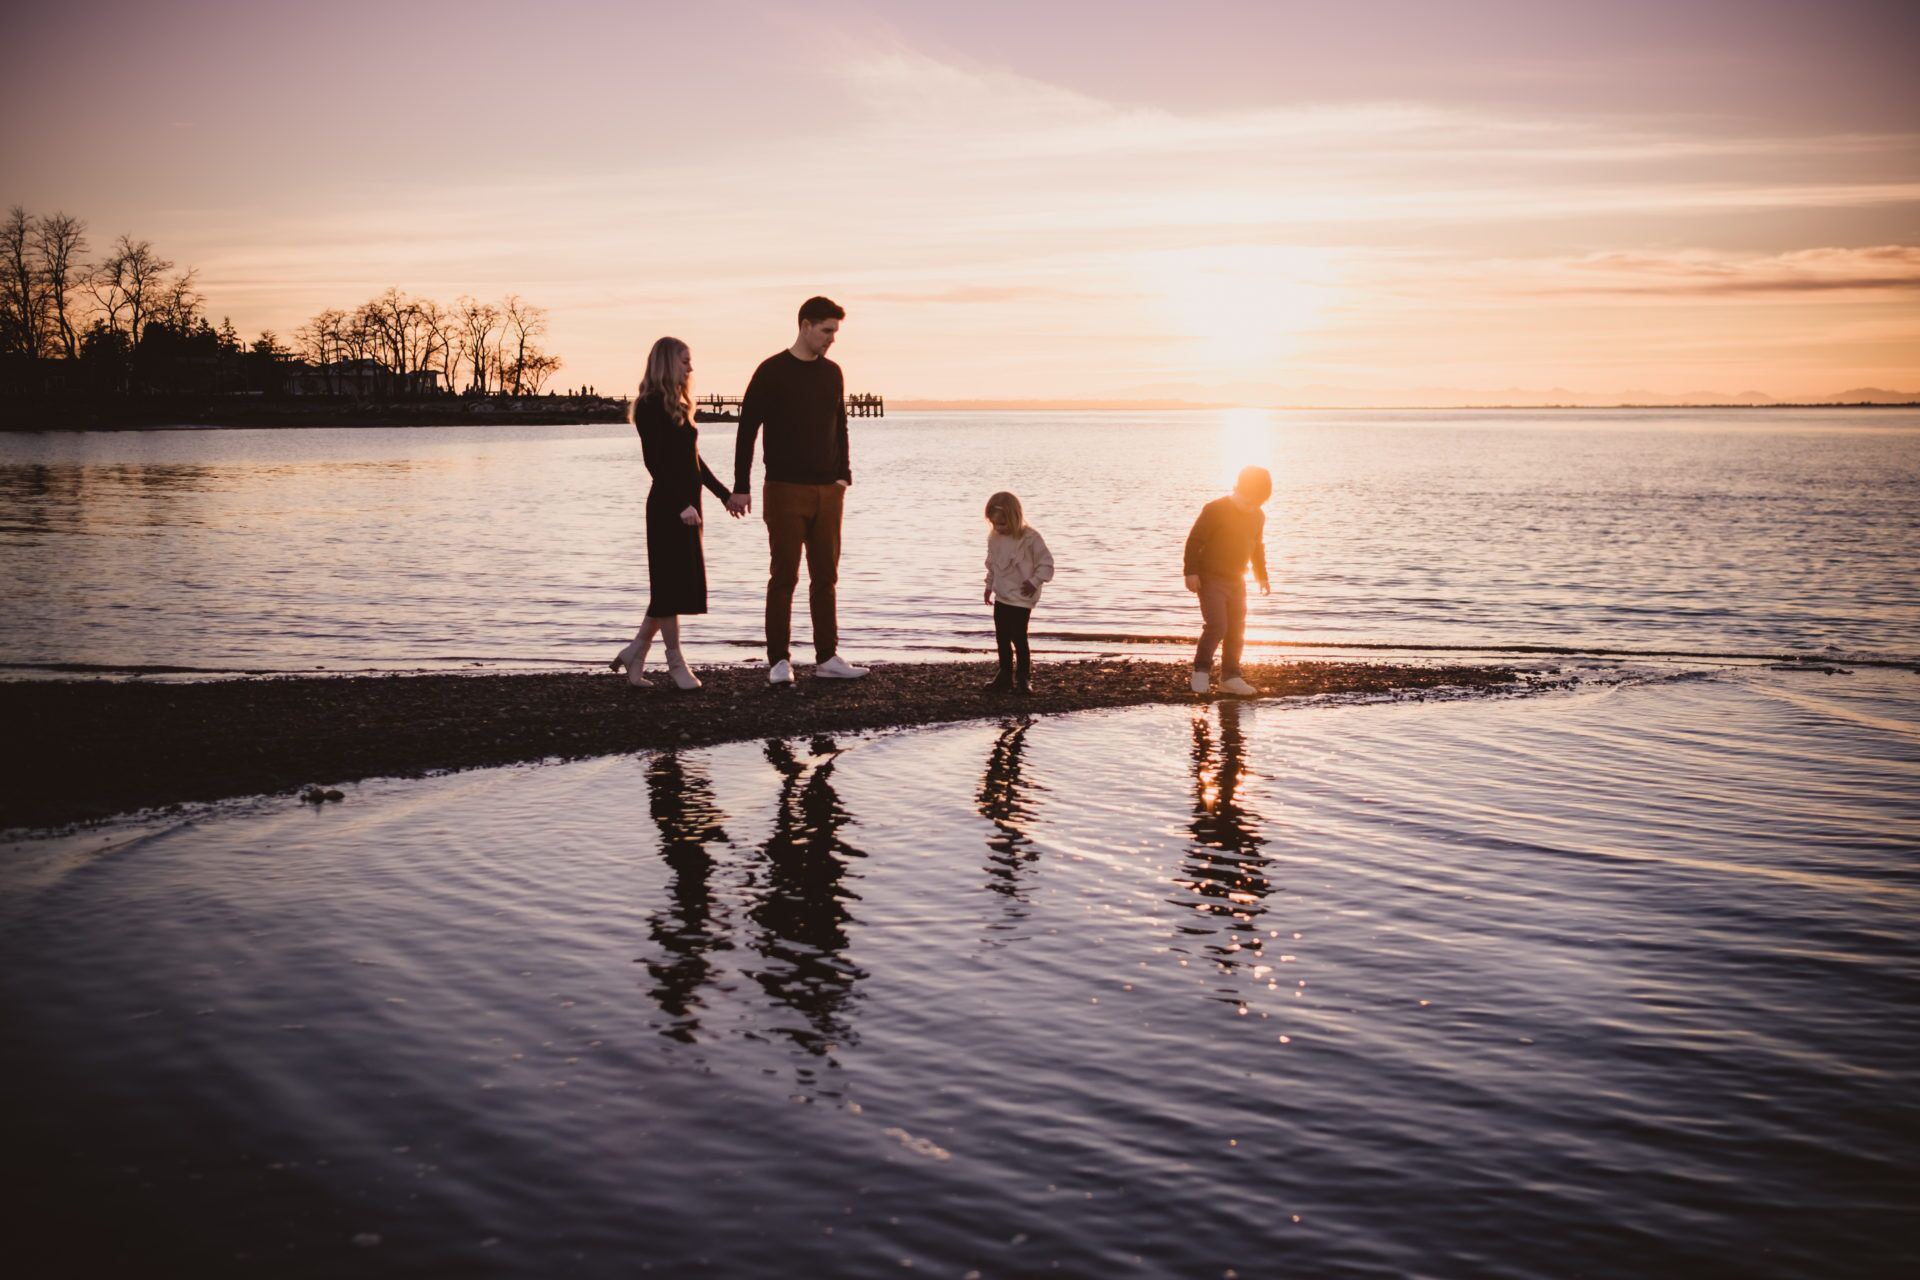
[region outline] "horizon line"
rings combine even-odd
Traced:
[[[905,411],[970,410],[1212,410],[1235,409],[1280,410],[1523,410],[1670,409],[1733,409],[1756,410],[1810,408],[1920,408],[1920,391],[1898,400],[1854,400],[1830,399],[1749,401],[1625,401],[1598,403],[1564,401],[1536,402],[1328,403],[1305,402],[1259,403],[1229,400],[1207,401],[1161,398],[1043,398],[955,399],[924,397],[890,397],[889,408]]]

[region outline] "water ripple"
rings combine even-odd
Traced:
[[[46,1222],[111,1203],[141,1258],[211,1274],[271,1257],[274,1274],[889,1274],[1265,1275],[1400,1275],[1591,1276],[1868,1277],[1908,1272],[1915,1099],[1915,748],[1920,686],[1907,672],[1745,672],[1503,702],[1142,709],[864,737],[794,739],[359,787],[340,807],[272,806],[111,838],[37,842],[9,851],[0,906],[0,979],[11,1033],[1,1053]]]

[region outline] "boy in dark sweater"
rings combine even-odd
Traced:
[[[1222,648],[1222,692],[1236,696],[1254,696],[1258,691],[1242,678],[1240,663],[1246,620],[1246,572],[1250,564],[1262,595],[1270,592],[1263,542],[1264,514],[1261,508],[1272,494],[1271,475],[1262,467],[1248,467],[1239,472],[1233,493],[1205,505],[1192,528],[1185,544],[1184,567],[1186,589],[1198,594],[1203,620],[1203,629],[1195,656],[1191,687],[1195,693],[1209,693],[1211,668],[1216,648]]]

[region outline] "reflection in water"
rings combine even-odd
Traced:
[[[987,888],[1008,899],[1006,917],[1002,922],[989,925],[989,930],[1006,930],[1025,918],[1028,896],[1021,872],[1039,857],[1024,829],[1035,813],[1028,794],[1034,787],[1023,777],[1024,742],[1032,721],[1007,720],[993,744],[977,795],[977,810],[996,830],[988,837]]]
[[[674,752],[655,755],[648,766],[647,781],[651,815],[660,833],[662,855],[673,874],[666,905],[649,919],[649,934],[666,958],[646,962],[654,983],[652,996],[668,1019],[664,1034],[691,1043],[699,1027],[700,989],[714,978],[715,967],[708,953],[730,949],[709,884],[715,864],[706,846],[729,843],[708,778]]]
[[[845,1019],[858,981],[867,975],[846,958],[847,924],[854,919],[845,902],[859,897],[842,884],[847,858],[865,857],[839,836],[852,820],[830,781],[839,749],[830,738],[816,737],[811,743],[812,763],[804,762],[781,739],[768,739],[764,754],[783,779],[771,837],[764,847],[766,877],[760,898],[748,913],[762,931],[752,946],[765,962],[752,976],[771,996],[804,1019],[804,1024],[779,1028],[808,1052],[823,1056],[854,1041]]]
[[[1179,883],[1198,897],[1185,903],[1209,919],[1211,928],[1194,921],[1181,926],[1183,932],[1199,935],[1222,934],[1210,948],[1224,971],[1239,962],[1260,960],[1263,940],[1258,924],[1273,886],[1265,871],[1270,860],[1260,853],[1265,843],[1259,816],[1244,808],[1237,797],[1240,786],[1251,775],[1245,766],[1240,704],[1224,700],[1217,704],[1220,742],[1215,746],[1206,710],[1196,712],[1193,719],[1191,761],[1194,785],[1194,804],[1190,830],[1194,838]]]
[[[74,469],[35,465],[0,469],[0,536],[8,536],[10,549],[39,545],[36,539],[18,535],[40,535],[52,530],[54,523],[49,509],[62,497],[62,490],[71,488]]]
[[[1168,706],[881,735],[817,757],[802,736],[637,759],[369,785],[355,813],[316,816],[267,805],[188,823],[24,841],[0,861],[0,1076],[8,1101],[9,1205],[40,1229],[7,1241],[19,1275],[683,1277],[1388,1277],[1863,1280],[1913,1274],[1914,1098],[1920,1094],[1913,844],[1920,803],[1905,726],[1920,721],[1920,676],[1861,668],[1851,676],[1749,670],[1581,696],[1208,712]],[[840,979],[838,1012],[860,1041],[826,1056],[770,1028],[808,1020],[745,974],[838,928],[871,978]],[[730,936],[698,992],[696,1044],[664,1037],[642,957],[675,955],[634,932],[659,910],[665,932]],[[1019,871],[1028,913],[1017,948],[979,945],[1012,897],[986,892],[984,792],[1044,857]],[[1274,970],[1301,930],[1300,985],[1276,992],[1250,961],[1218,973],[1211,948],[1260,905]],[[668,849],[712,855],[708,884],[649,862],[659,819]],[[803,874],[817,862],[861,897],[836,901]],[[1237,882],[1275,882],[1264,904],[1219,896]],[[1377,804],[1380,760],[1395,761],[1392,801]],[[795,1002],[823,994],[781,967]]]

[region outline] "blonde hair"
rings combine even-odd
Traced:
[[[679,381],[677,361],[690,352],[685,341],[669,336],[658,338],[650,351],[643,376],[630,409],[629,420],[636,423],[641,402],[654,395],[660,399],[670,419],[682,425],[689,423],[694,415],[690,377],[686,382]]]
[[[1016,537],[1024,533],[1027,528],[1021,503],[1017,496],[1008,491],[1001,491],[993,494],[987,501],[984,514],[997,530]]]

